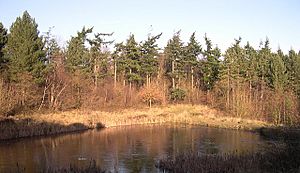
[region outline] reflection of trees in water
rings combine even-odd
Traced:
[[[181,152],[187,151],[211,153],[226,152],[234,150],[241,151],[247,150],[251,151],[256,149],[256,145],[252,144],[260,140],[258,135],[252,133],[206,128],[178,126],[173,126],[145,125],[143,126],[134,126],[110,128],[97,131],[88,131],[83,133],[58,136],[44,138],[28,139],[6,145],[0,146],[0,163],[5,163],[10,164],[18,162],[22,165],[26,165],[26,170],[34,170],[37,166],[67,167],[71,163],[79,165],[85,165],[89,163],[89,159],[94,159],[98,165],[104,168],[109,168],[112,172],[120,168],[128,170],[134,170],[138,172],[145,170],[145,172],[154,171],[154,163],[156,159],[164,157],[168,155],[173,156]],[[78,161],[78,157],[84,157],[88,161]],[[7,156],[4,159],[3,152]]]
[[[167,152],[169,155],[174,157],[175,155],[188,150],[188,151],[197,152],[208,154],[213,154],[223,152],[221,153],[231,152],[235,152],[238,154],[245,152],[250,152],[258,150],[259,143],[261,143],[261,139],[260,139],[259,135],[249,132],[219,129],[212,128],[186,127],[177,127],[170,130],[170,135],[168,138],[169,143],[168,145]]]

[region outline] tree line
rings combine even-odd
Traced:
[[[275,52],[271,50],[268,39],[260,43],[259,49],[254,49],[248,41],[245,46],[241,45],[241,38],[235,39],[233,43],[223,54],[212,42],[205,33],[203,46],[198,42],[195,33],[191,35],[189,40],[186,44],[181,40],[180,31],[176,32],[163,49],[158,47],[157,40],[161,38],[162,33],[155,35],[149,34],[148,38],[140,42],[136,41],[134,34],[130,34],[127,40],[118,44],[111,40],[112,33],[93,33],[93,28],[83,28],[67,42],[66,48],[60,47],[50,30],[43,35],[39,33],[38,25],[26,10],[11,26],[9,31],[0,23],[0,115],[12,115],[33,110],[62,110],[86,108],[92,109],[121,107],[158,104],[179,103],[206,104],[224,111],[232,116],[261,119],[281,124],[294,124],[298,122],[299,116],[300,90],[300,53],[292,49],[285,55],[280,48]]]

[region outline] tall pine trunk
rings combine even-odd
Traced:
[[[175,60],[173,60],[172,63],[172,88],[175,89],[175,80],[174,76],[175,70]]]
[[[132,88],[132,82],[133,81],[129,80],[129,88],[130,92]],[[129,71],[130,77],[132,73],[132,69],[130,67]]]
[[[194,85],[194,70],[192,66],[191,67],[191,89],[193,93]]]
[[[228,65],[227,70],[227,92],[226,105],[228,111],[230,108],[230,69]]]
[[[115,59],[114,64],[114,88],[116,88],[117,80],[117,64]]]

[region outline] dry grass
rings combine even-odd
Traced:
[[[93,128],[97,127],[100,123],[106,127],[109,127],[127,125],[148,124],[155,123],[161,124],[164,123],[182,123],[194,125],[201,125],[213,127],[235,129],[239,129],[252,130],[257,129],[263,127],[270,127],[273,125],[262,121],[246,119],[243,119],[225,116],[220,112],[203,105],[182,105],[172,105],[163,107],[145,108],[134,109],[132,108],[126,109],[119,111],[99,111],[77,110],[45,114],[21,115],[16,116],[15,119],[18,120],[29,118],[33,119],[34,121],[52,123],[64,125],[68,125],[76,123],[80,123],[88,127]]]

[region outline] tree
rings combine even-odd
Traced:
[[[3,49],[7,42],[7,29],[5,28],[4,27],[2,23],[0,21],[0,72],[3,68],[3,66],[5,62],[3,51]]]
[[[8,59],[8,64],[10,79],[14,81],[20,81],[20,75],[27,73],[34,78],[35,82],[40,83],[44,81],[45,65],[45,51],[43,50],[44,44],[42,39],[39,35],[38,26],[34,19],[31,17],[27,11],[25,11],[22,16],[17,18],[15,22],[12,25],[10,29],[10,34],[8,35],[8,39],[7,44],[4,50],[7,61]]]
[[[98,83],[98,78],[106,76],[108,73],[108,62],[109,52],[107,51],[103,51],[103,46],[108,44],[112,44],[114,42],[112,41],[105,41],[104,38],[101,37],[106,36],[112,36],[113,33],[107,34],[102,33],[98,33],[94,35],[95,38],[91,40],[92,39],[87,39],[87,40],[91,46],[89,51],[90,55],[90,59],[92,74],[94,81],[95,87],[97,87]]]
[[[175,79],[179,79],[179,75],[181,75],[183,62],[184,51],[183,44],[180,38],[180,31],[178,31],[178,32],[174,34],[172,39],[169,40],[167,45],[164,50],[167,60],[167,71],[166,71],[168,75],[172,80],[172,89],[178,88],[179,82],[178,80],[176,83]],[[171,68],[170,66],[171,64]]]
[[[291,49],[288,54],[288,55],[285,60],[286,67],[287,67],[288,76],[288,80],[289,86],[291,86],[295,93],[297,93],[299,99],[300,97],[300,54],[295,52],[295,50]]]
[[[124,50],[123,58],[122,60],[124,68],[125,66],[125,71],[129,85],[130,90],[131,90],[133,81],[134,82],[138,83],[142,80],[140,72],[141,71],[140,60],[141,53],[140,50],[138,43],[136,42],[133,34],[131,34],[127,40],[127,41],[123,48]]]
[[[202,72],[203,78],[203,86],[202,86],[205,91],[209,91],[212,90],[216,82],[219,78],[220,68],[220,61],[219,59],[221,55],[221,52],[219,48],[217,47],[213,48],[212,45],[212,41],[208,38],[206,34],[205,35],[204,40],[205,38],[206,49],[202,52],[204,59],[203,58],[200,64]]]
[[[141,44],[141,58],[140,60],[142,73],[145,77],[146,75],[146,84],[147,88],[150,84],[151,82],[151,77],[158,72],[158,58],[157,60],[158,52],[158,46],[156,43],[156,42],[160,37],[162,34],[162,33],[155,36],[150,37],[150,35],[147,40]]]
[[[245,67],[245,81],[248,81],[249,85],[249,101],[253,100],[252,99],[252,90],[253,86],[256,86],[258,82],[258,78],[256,69],[257,67],[257,51],[251,46],[249,42],[248,41],[244,48],[245,54],[245,62],[246,60]]]
[[[70,81],[69,77],[66,71],[65,70],[65,65],[64,61],[65,55],[61,48],[59,47],[57,42],[53,35],[51,33],[51,28],[49,28],[49,29],[44,37],[45,48],[44,46],[44,48],[46,52],[46,58],[47,62],[46,62],[48,70],[47,71],[46,79],[43,92],[43,95],[39,108],[40,109],[46,105],[50,109],[56,110],[60,108],[61,108],[62,103],[63,99],[67,100],[64,97],[64,93]]]
[[[87,30],[84,26],[81,31],[77,32],[77,36],[76,37],[72,37],[68,44],[66,55],[66,67],[68,71],[69,72],[73,75],[72,79],[73,87],[77,93],[73,93],[72,95],[76,101],[75,106],[76,107],[80,107],[82,103],[82,90],[86,87],[83,87],[84,82],[81,81],[88,80],[86,81],[87,83],[92,76],[92,68],[91,61],[88,50],[85,46],[85,44],[87,40],[87,35],[92,32],[93,28],[88,28]]]
[[[241,38],[237,39],[235,39],[235,43],[229,48],[225,51],[224,59],[223,64],[223,72],[222,76],[223,80],[226,80],[226,106],[228,110],[233,110],[236,114],[237,115],[241,115],[239,110],[241,101],[239,96],[240,94],[240,90],[242,81],[241,77],[245,76],[245,57],[245,53],[244,49],[240,46]]]
[[[124,73],[124,71],[122,64],[123,63],[120,63],[122,57],[123,51],[124,46],[123,43],[116,43],[114,46],[115,49],[113,53],[112,54],[113,61],[114,67],[114,87],[116,90],[117,80],[117,73],[123,71]]]
[[[57,41],[52,34],[51,31],[53,27],[50,27],[49,30],[48,30],[43,38],[44,45],[44,49],[46,54],[46,63],[49,65],[51,65],[53,60],[54,55],[56,55],[60,53],[61,51],[61,49],[58,44]]]
[[[197,67],[198,61],[198,56],[201,54],[202,50],[201,46],[197,41],[195,37],[195,31],[190,37],[189,41],[186,47],[185,46],[186,51],[185,62],[186,69],[191,75],[191,87],[192,91],[194,87],[194,72],[196,65]]]
[[[269,61],[268,76],[268,85],[273,89],[282,91],[286,89],[288,77],[286,72],[286,68],[283,60],[284,56],[280,48],[277,52],[277,53],[272,54],[272,55]]]
[[[81,32],[77,32],[77,36],[76,37],[72,37],[70,41],[68,43],[66,58],[66,64],[69,71],[74,72],[78,72],[82,75],[87,76],[91,72],[90,59],[89,57],[87,48],[85,47],[85,43],[87,40],[87,34],[91,33],[93,29],[94,28],[90,28],[86,29],[84,26]]]

